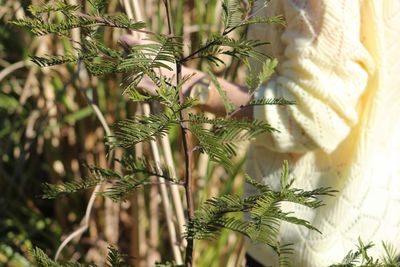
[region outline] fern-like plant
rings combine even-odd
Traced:
[[[317,208],[322,204],[317,198],[322,195],[331,195],[334,191],[328,188],[321,188],[311,191],[305,191],[291,188],[292,181],[289,177],[287,162],[284,164],[281,179],[281,191],[276,191],[248,176],[246,181],[259,190],[259,194],[245,198],[234,195],[225,195],[207,200],[197,210],[193,195],[193,153],[207,153],[212,161],[223,165],[229,173],[232,168],[232,158],[236,153],[238,143],[253,138],[257,135],[274,131],[274,128],[265,122],[245,119],[238,120],[231,117],[242,109],[257,105],[289,105],[295,103],[282,99],[258,99],[240,107],[235,107],[226,96],[217,79],[210,71],[208,74],[222,97],[227,113],[226,117],[212,119],[191,110],[196,104],[196,99],[185,98],[182,89],[191,77],[182,77],[182,65],[196,58],[204,58],[215,64],[223,63],[218,55],[225,54],[239,59],[250,67],[248,61],[250,57],[263,61],[263,67],[260,73],[255,74],[250,72],[246,81],[250,94],[254,94],[258,87],[270,77],[277,62],[260,53],[256,48],[266,44],[257,40],[248,40],[244,36],[234,39],[228,34],[255,23],[284,23],[281,17],[255,17],[250,14],[253,2],[244,9],[241,0],[222,0],[224,30],[213,34],[200,48],[184,57],[182,50],[185,45],[179,36],[174,36],[172,31],[167,34],[159,34],[146,30],[145,23],[133,20],[123,14],[109,15],[104,13],[106,2],[101,0],[90,0],[91,12],[83,14],[81,5],[71,5],[62,0],[58,0],[44,5],[30,7],[32,17],[13,21],[15,25],[25,27],[36,35],[55,34],[68,38],[71,29],[81,28],[82,41],[76,45],[76,50],[64,55],[50,55],[30,58],[40,67],[47,67],[59,64],[75,63],[95,76],[118,73],[125,74],[124,92],[132,102],[156,102],[163,107],[162,113],[136,116],[116,123],[113,128],[113,134],[107,137],[107,143],[111,150],[118,148],[125,148],[125,155],[117,161],[123,166],[122,173],[89,165],[91,176],[78,181],[56,184],[45,184],[43,197],[51,199],[63,194],[78,192],[106,182],[110,185],[101,195],[116,201],[124,200],[129,194],[134,194],[136,188],[152,183],[148,177],[155,176],[161,178],[168,183],[182,186],[185,191],[187,222],[185,237],[186,241],[184,266],[193,266],[193,257],[194,239],[212,239],[223,229],[229,229],[242,234],[254,241],[264,243],[274,249],[281,257],[282,266],[287,265],[288,261],[285,255],[290,252],[289,244],[279,244],[277,240],[280,221],[286,221],[318,231],[308,222],[281,211],[279,207],[282,201],[290,201],[312,208]],[[184,160],[184,177],[173,177],[168,166],[146,159],[135,159],[131,148],[138,143],[155,140],[159,137],[167,135],[172,126],[180,127]],[[153,43],[117,50],[105,46],[97,36],[102,27],[111,27],[140,32],[146,35]],[[138,89],[139,83],[145,76],[158,86],[155,96],[148,94]],[[59,266],[57,262],[52,261],[41,251],[37,249],[33,253],[39,266]],[[125,266],[118,253],[112,248],[109,255],[109,263],[113,266]],[[161,75],[158,69],[167,69],[175,72],[176,81]],[[168,22],[168,28],[172,29],[169,1],[164,1]],[[189,132],[197,141],[197,146],[192,148],[188,138]],[[62,20],[53,21],[53,14],[59,14]],[[69,262],[66,266],[80,266]],[[211,127],[202,127],[206,123]],[[170,266],[176,263],[158,266]]]

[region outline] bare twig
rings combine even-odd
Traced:
[[[0,82],[8,75],[17,70],[26,66],[30,65],[30,62],[28,61],[21,61],[17,62],[8,66],[1,71],[0,74]]]
[[[79,236],[85,232],[88,228],[90,219],[90,216],[96,196],[96,192],[99,192],[101,186],[100,184],[95,187],[87,205],[85,215],[83,219],[80,227],[70,234],[67,237],[61,244],[58,248],[54,258],[55,261],[57,261],[61,252],[66,245],[74,238]]]

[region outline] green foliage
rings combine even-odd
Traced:
[[[105,16],[101,18],[82,14],[75,14],[69,9],[62,13],[67,17],[62,21],[58,23],[48,22],[45,18],[39,17],[19,19],[13,21],[12,23],[18,26],[25,27],[34,34],[38,36],[48,34],[66,34],[66,31],[76,28],[81,28],[87,30],[101,26],[120,28],[128,30],[139,30],[145,28],[145,23],[141,22],[135,22],[131,20],[124,14],[118,14],[114,16]],[[55,11],[59,7],[55,7],[53,11]],[[51,8],[48,5],[46,9]],[[37,7],[33,9],[42,9]],[[76,9],[80,8],[78,5]]]
[[[102,180],[98,178],[87,178],[85,179],[64,183],[62,184],[56,184],[44,183],[43,185],[43,189],[44,193],[42,197],[45,199],[53,199],[61,195],[73,193],[88,189],[102,182]]]
[[[270,78],[274,72],[275,67],[277,66],[278,62],[276,59],[270,60],[272,59],[267,59],[263,64],[262,69],[260,73],[255,73],[250,69],[247,75],[246,80],[246,84],[250,91],[253,92],[258,88],[265,82],[270,79]]]
[[[246,61],[247,58],[251,57],[258,60],[263,61],[268,57],[254,48],[268,44],[267,42],[263,42],[256,40],[249,40],[245,38],[235,39],[227,37],[224,33],[220,34],[215,34],[210,38],[208,39],[206,43],[197,56],[192,58],[204,58],[218,66],[220,63],[224,64],[224,62],[217,56],[223,54],[228,55],[239,59],[240,60]]]
[[[396,267],[400,266],[399,256],[398,253],[394,247],[390,245],[383,242],[382,243],[385,253],[380,259],[375,259],[368,254],[368,250],[374,246],[373,242],[365,245],[359,238],[359,243],[356,251],[350,251],[344,258],[341,263],[331,265],[330,267],[355,267],[359,266],[388,267]]]
[[[225,91],[222,88],[220,84],[214,74],[210,71],[209,70],[208,74],[211,78],[212,83],[214,84],[223,102],[226,112],[229,113],[233,112],[235,109],[235,105],[231,102],[227,96]]]
[[[203,115],[193,114],[189,114],[190,130],[196,137],[199,142],[198,148],[209,155],[211,160],[215,161],[223,165],[229,171],[232,167],[231,162],[231,158],[236,155],[237,145],[242,142],[247,141],[260,134],[268,132],[277,131],[265,122],[254,120],[238,120],[230,118],[222,118],[210,119]],[[211,124],[213,127],[209,129],[202,127],[202,124]]]
[[[107,5],[108,1],[109,0],[88,0],[88,1],[91,5],[99,14],[103,14]]]
[[[268,17],[255,17],[249,16],[249,10],[242,8],[242,3],[238,0],[224,0],[222,5],[223,9],[223,21],[226,29],[225,31],[229,32],[240,27],[247,26],[253,24],[279,24],[284,25],[285,21],[281,15]],[[267,3],[271,1],[267,0],[269,1],[265,1],[264,7],[266,7]],[[251,0],[250,7],[254,4]]]
[[[126,267],[131,266],[125,261],[127,256],[123,254],[120,253],[117,249],[113,247],[109,247],[108,250],[109,250],[107,258],[108,262],[108,265],[114,267]]]
[[[278,242],[277,246],[271,246],[277,254],[279,258],[279,263],[278,261],[279,267],[287,267],[291,266],[291,263],[289,257],[290,254],[293,254],[293,249],[291,248],[292,244],[286,244],[280,245]]]
[[[148,177],[153,176],[163,178],[171,183],[184,186],[189,203],[193,193],[189,187],[193,182],[188,174],[183,178],[173,177],[167,167],[142,159],[136,160],[130,148],[139,143],[155,140],[159,137],[167,135],[172,126],[178,125],[182,132],[186,173],[192,172],[188,155],[199,151],[208,154],[211,160],[221,164],[230,172],[234,169],[232,162],[238,148],[237,144],[255,137],[260,134],[275,131],[269,124],[260,121],[236,120],[231,118],[231,114],[245,107],[236,107],[232,104],[215,76],[209,72],[212,82],[216,87],[224,103],[228,115],[224,118],[210,119],[202,115],[195,114],[189,109],[197,103],[192,99],[182,99],[182,88],[191,77],[181,77],[180,69],[182,64],[196,58],[206,58],[215,63],[221,63],[218,55],[225,54],[238,59],[248,65],[249,57],[265,62],[260,73],[250,77],[247,82],[252,93],[272,75],[277,63],[255,49],[267,43],[240,37],[234,38],[227,35],[234,30],[253,23],[282,23],[281,17],[267,18],[256,18],[249,15],[250,8],[244,8],[239,0],[223,0],[224,20],[224,28],[222,32],[216,33],[199,49],[184,57],[182,39],[171,35],[162,35],[146,32],[153,37],[148,44],[138,44],[120,51],[102,44],[97,35],[101,27],[110,27],[129,30],[144,31],[145,23],[133,21],[123,14],[118,14],[113,16],[103,15],[104,1],[93,0],[89,2],[96,11],[86,14],[79,12],[82,6],[74,6],[61,2],[41,6],[31,7],[33,18],[20,19],[12,22],[16,25],[28,28],[32,33],[40,35],[53,33],[68,37],[68,30],[79,27],[84,37],[76,51],[60,56],[32,57],[33,61],[40,66],[50,66],[72,62],[82,63],[91,75],[100,75],[125,73],[124,91],[132,101],[155,101],[163,105],[165,111],[147,116],[137,116],[114,123],[112,135],[107,137],[107,143],[111,149],[122,148],[125,154],[119,162],[123,167],[122,173],[93,166],[88,168],[91,174],[88,178],[61,184],[45,184],[44,198],[53,198],[59,195],[81,191],[102,183],[111,185],[100,194],[115,201],[123,200],[139,187],[150,183]],[[209,199],[195,212],[195,216],[189,215],[186,233],[186,237],[188,241],[186,263],[190,265],[194,239],[212,239],[223,229],[228,229],[246,236],[256,242],[261,242],[273,247],[280,257],[282,266],[288,264],[286,255],[291,252],[290,246],[277,243],[280,222],[285,221],[319,231],[307,221],[295,217],[280,210],[280,202],[287,201],[313,208],[321,206],[320,196],[332,195],[334,191],[329,188],[320,188],[309,191],[292,188],[293,180],[289,180],[288,166],[286,162],[283,169],[281,179],[281,190],[277,192],[249,177],[246,181],[260,191],[257,195],[244,198],[236,195],[225,195]],[[33,253],[39,266],[59,266],[40,250],[36,249]],[[110,248],[108,259],[110,266],[125,266],[123,258],[116,249]],[[143,78],[150,79],[158,88],[154,94],[142,92],[137,88]],[[284,99],[262,99],[249,102],[246,106],[273,104],[294,104]],[[177,82],[160,75],[160,69],[171,71],[176,70]],[[186,131],[190,131],[198,144],[195,148],[189,151]],[[53,12],[62,13],[61,19],[54,22],[48,14]],[[212,128],[206,128],[202,124],[210,124]]]
[[[80,9],[80,5],[72,5],[70,4],[65,1],[55,1],[52,3],[48,3],[40,5],[31,5],[27,8],[34,17],[38,17],[40,15],[46,14],[50,12],[61,12],[65,14],[69,14]]]
[[[115,130],[114,136],[111,136],[108,140],[108,144],[112,147],[130,147],[138,143],[146,141],[153,140],[157,137],[159,137],[167,134],[169,127],[173,124],[179,122],[171,115],[163,113],[158,114],[152,114],[148,116],[138,116],[134,119],[124,120],[119,122],[114,126]]]
[[[123,200],[137,188],[144,185],[150,176],[160,177],[174,183],[178,181],[177,178],[172,176],[171,171],[166,165],[156,165],[143,158],[141,159],[134,159],[130,154],[120,160],[116,160],[125,168],[125,174],[120,174],[115,171],[94,166],[86,166],[90,170],[91,176],[84,179],[63,183],[55,184],[43,183],[43,193],[42,197],[45,199],[52,199],[67,194],[73,193],[92,188],[98,184],[106,182],[112,184],[106,191],[98,193],[101,195],[109,198],[115,201],[119,201]]]
[[[74,262],[70,261],[65,263],[60,264],[51,259],[39,248],[33,248],[30,253],[34,258],[36,262],[36,267],[98,267],[97,265],[91,264],[81,264]],[[107,258],[108,262],[107,266],[118,267],[126,267],[131,266],[126,261],[126,255],[121,254],[118,250],[112,247],[108,247],[108,253]]]
[[[259,190],[259,195],[243,198],[232,195],[227,195],[207,200],[197,212],[194,220],[189,223],[187,229],[187,238],[198,239],[209,239],[220,233],[221,229],[226,228],[240,233],[247,236],[253,241],[260,242],[267,244],[274,248],[278,249],[279,245],[276,240],[278,234],[280,221],[285,221],[303,226],[313,230],[319,231],[307,221],[290,216],[290,213],[285,213],[280,210],[280,203],[284,201],[292,202],[312,208],[316,208],[322,205],[317,197],[327,195],[331,196],[335,191],[328,188],[321,188],[310,191],[290,188],[294,180],[289,180],[289,176],[287,163],[284,163],[281,179],[281,190],[278,192],[273,191],[270,187],[247,177],[247,182]],[[243,213],[247,214],[244,219],[237,215]]]

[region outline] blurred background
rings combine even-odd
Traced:
[[[32,258],[28,251],[36,246],[42,249],[52,258],[58,247],[68,234],[78,227],[84,215],[91,191],[64,196],[53,200],[41,199],[42,184],[72,181],[89,175],[84,164],[117,168],[117,164],[107,165],[108,150],[104,143],[105,132],[93,108],[98,107],[109,126],[117,121],[134,115],[139,110],[135,104],[127,100],[120,85],[122,77],[118,75],[99,77],[80,77],[76,65],[64,65],[47,68],[40,68],[29,61],[29,56],[64,54],[72,50],[71,43],[54,35],[36,37],[27,31],[7,23],[11,20],[30,16],[28,9],[29,4],[41,4],[42,0],[28,1],[0,0],[0,266],[32,266]],[[120,204],[97,196],[87,232],[67,245],[60,257],[61,261],[71,260],[102,265],[106,262],[107,248],[110,244],[129,256],[130,263],[136,266],[153,266],[155,261],[173,261],[165,219],[157,186],[148,186],[134,192],[130,198]],[[221,28],[221,2],[216,0],[170,0],[175,34],[183,37],[186,55],[197,49],[211,34]],[[197,206],[207,198],[228,193],[241,194],[242,180],[240,169],[243,164],[242,157],[238,156],[235,173],[228,175],[222,167],[213,165],[204,155],[196,158],[195,180]],[[197,266],[237,266],[241,260],[243,239],[231,232],[223,232],[217,241],[196,241],[195,260]],[[166,33],[166,14],[162,0],[135,0],[142,8],[141,13],[150,30],[160,33]],[[222,57],[225,65],[211,67],[214,73],[236,82],[242,82],[244,74],[243,67],[238,61]],[[118,48],[118,38],[126,32],[108,28],[101,31],[101,38],[108,47]],[[127,11],[126,7],[133,4],[134,0],[110,0],[106,8],[108,15]],[[175,162],[182,162],[178,129],[172,129],[169,136]],[[190,67],[206,69],[211,66],[201,60],[188,62]],[[149,144],[136,147],[145,155],[149,155]],[[82,13],[90,9],[88,1],[82,1]],[[70,33],[79,39],[79,30]],[[119,150],[115,150],[116,158],[123,153]],[[184,171],[182,167],[177,169],[179,176]],[[65,0],[73,5],[76,0]]]

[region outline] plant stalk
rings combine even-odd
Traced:
[[[193,190],[192,186],[193,182],[192,171],[192,151],[189,146],[188,125],[187,114],[185,110],[181,110],[179,113],[180,119],[180,127],[182,135],[182,139],[184,152],[185,164],[185,185],[184,183],[187,206],[187,213],[189,225],[194,218],[194,207]],[[189,267],[193,265],[193,255],[194,243],[192,238],[188,238],[187,243],[185,259],[185,265]],[[181,65],[178,61],[176,65],[177,75],[177,83],[178,85],[181,78]],[[182,90],[179,90],[179,99],[180,103],[184,103],[184,96]]]
[[[194,207],[193,190],[192,186],[193,182],[192,171],[192,151],[189,146],[189,137],[188,128],[189,124],[187,120],[187,113],[184,109],[179,111],[180,124],[180,128],[182,135],[182,140],[184,152],[185,166],[185,181],[184,185],[187,204],[187,211],[188,221],[189,225],[194,218]],[[188,238],[187,242],[185,260],[185,266],[189,267],[193,266],[193,255],[194,243],[192,238]],[[166,9],[169,35],[173,35],[172,29],[171,18],[170,20],[171,13],[170,6],[168,2],[170,0],[163,0]],[[182,74],[182,61],[177,59],[176,64],[176,85],[178,86],[180,82]],[[184,98],[183,92],[180,88],[179,93],[179,101],[182,105],[185,99]]]

